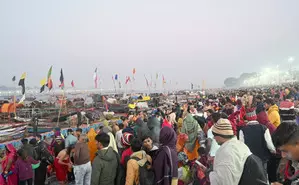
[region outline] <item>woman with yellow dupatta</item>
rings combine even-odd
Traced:
[[[96,135],[97,135],[94,129],[95,128],[91,128],[88,133],[87,135],[88,137],[89,143],[88,141],[88,146],[90,153],[90,159],[92,163],[96,155],[97,150],[97,146],[95,140]]]

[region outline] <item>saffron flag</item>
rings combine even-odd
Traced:
[[[75,84],[74,86],[74,81],[72,79],[71,83],[71,85],[74,89]]]
[[[40,83],[41,87],[40,92],[41,93],[44,91],[46,83],[46,78],[45,78],[41,80]]]
[[[19,81],[18,86],[21,86],[22,88],[22,93],[24,96],[25,92],[25,83],[26,73],[23,73]]]
[[[16,78],[16,76],[13,76],[12,81],[15,82]]]
[[[60,77],[60,83],[59,87],[62,89],[64,89],[64,80],[63,71],[61,67],[61,71],[60,74],[61,72]]]
[[[53,84],[51,76],[52,72],[52,66],[51,66],[48,72],[47,79],[47,84],[46,85],[50,91],[53,87]]]
[[[97,88],[98,84],[98,80],[97,67],[94,72],[93,81],[94,79],[95,88]]]
[[[162,79],[164,80],[162,81],[164,85],[165,83],[166,85],[166,80],[165,79],[163,74],[162,78],[163,77]]]
[[[136,71],[135,67],[134,69],[133,67],[133,75],[135,75]]]

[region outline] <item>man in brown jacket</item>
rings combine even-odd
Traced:
[[[92,169],[90,159],[90,154],[89,149],[87,143],[87,135],[85,134],[81,134],[79,137],[79,141],[75,146],[74,165],[74,172],[76,184],[80,185],[78,184],[90,185],[91,179],[91,175]]]

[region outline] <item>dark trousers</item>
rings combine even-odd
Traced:
[[[29,179],[24,181],[19,181],[19,185],[32,185],[33,181],[33,179]]]
[[[42,161],[39,167],[40,168],[35,169],[35,175],[34,184],[37,185],[45,185],[46,178],[47,168],[47,164],[43,162]]]

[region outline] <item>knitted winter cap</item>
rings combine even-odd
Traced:
[[[121,138],[121,142],[124,147],[128,147],[132,144],[130,142],[133,137],[133,134],[126,132],[125,134],[124,132]]]
[[[280,103],[279,112],[282,122],[296,122],[296,116],[295,112],[294,103],[290,101],[284,101]]]
[[[251,121],[256,121],[257,120],[256,109],[254,108],[250,108],[246,109],[246,120]]]
[[[220,135],[227,136],[232,136],[234,135],[231,123],[230,122],[228,119],[224,119],[223,118],[219,119],[217,123],[213,125],[212,130],[212,132]]]

